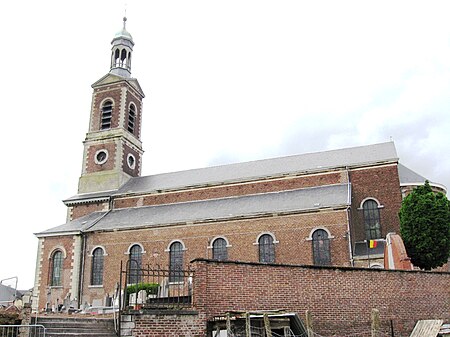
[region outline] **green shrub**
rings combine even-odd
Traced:
[[[157,283],[137,283],[139,284],[135,284],[128,286],[127,286],[126,290],[127,294],[136,293],[144,289],[147,293],[147,295],[154,294],[154,295],[158,293],[159,284]]]

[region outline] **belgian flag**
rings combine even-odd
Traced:
[[[377,240],[368,240],[367,243],[368,243],[368,247],[372,249],[372,248],[376,248],[377,246]]]

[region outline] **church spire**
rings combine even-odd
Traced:
[[[78,189],[78,194],[115,190],[119,188],[130,178],[140,176],[143,150],[140,137],[141,129],[143,92],[136,78],[131,78],[131,56],[134,44],[133,39],[126,29],[126,16],[123,21],[123,28],[115,36],[112,41],[111,67],[109,73],[102,77],[92,85],[93,91],[89,128],[84,144],[83,166]]]
[[[112,46],[111,61],[110,73],[118,75],[124,77],[130,77],[131,73],[131,56],[133,49],[134,43],[131,35],[126,29],[126,23],[127,19],[125,16],[123,19],[123,26],[122,30],[117,33],[111,42]]]

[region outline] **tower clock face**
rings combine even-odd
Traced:
[[[98,151],[97,150],[95,157],[95,162],[100,165],[105,163],[106,162],[108,158],[108,154],[107,150],[103,149]]]

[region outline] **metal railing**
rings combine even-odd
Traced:
[[[171,269],[162,269],[159,265],[153,266],[147,265],[143,268],[134,268],[135,263],[130,259],[126,264],[125,269],[121,262],[120,290],[119,297],[123,296],[119,301],[120,310],[129,309],[154,308],[177,308],[190,306],[192,299],[192,285],[194,274],[193,270]]]
[[[120,336],[121,324],[121,315],[125,310],[156,309],[182,309],[191,306],[193,293],[192,286],[194,275],[194,271],[189,269],[185,270],[172,268],[166,269],[162,268],[158,265],[155,266],[147,265],[143,268],[138,268],[139,264],[136,260],[129,259],[125,265],[121,262],[118,289],[116,296],[117,300],[118,313],[114,316],[116,333]]]
[[[46,337],[46,328],[42,325],[36,324],[38,325],[0,325],[0,337]]]

